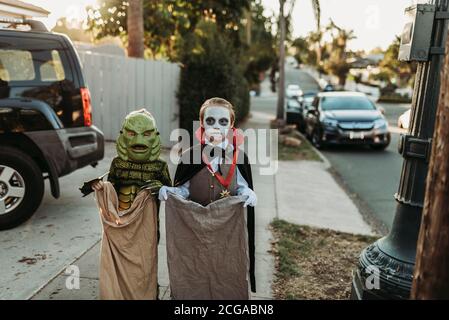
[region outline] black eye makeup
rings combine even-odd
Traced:
[[[215,124],[215,119],[212,117],[208,117],[205,119],[206,123],[206,124],[210,126]]]
[[[227,126],[229,122],[230,121],[226,118],[220,118],[219,120],[219,124],[222,126]]]

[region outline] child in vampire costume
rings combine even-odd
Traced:
[[[255,258],[254,231],[254,207],[258,201],[253,189],[251,170],[247,156],[238,147],[244,140],[233,127],[234,121],[234,113],[232,105],[226,100],[219,98],[213,98],[206,101],[201,108],[200,113],[201,128],[195,133],[201,143],[185,151],[182,155],[176,171],[174,187],[162,187],[159,192],[159,199],[166,202],[166,222],[167,252],[171,294],[173,299],[219,300],[250,299],[250,291],[256,291],[254,271]],[[245,219],[245,206],[248,213]]]
[[[155,121],[151,114],[144,109],[130,113],[125,119],[116,146],[118,155],[112,162],[108,176],[108,181],[104,182],[99,179],[91,183],[100,212],[103,229],[100,263],[100,299],[115,300],[153,300],[158,298],[157,269],[158,217],[159,202],[157,197],[160,187],[164,185],[171,185],[167,164],[159,158],[161,144]]]

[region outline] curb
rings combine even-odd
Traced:
[[[375,235],[385,235],[388,233],[388,229],[383,222],[381,222],[371,210],[368,206],[366,202],[360,198],[357,194],[355,196],[339,173],[332,165],[325,155],[319,150],[311,143],[310,144],[313,149],[319,156],[322,160],[324,164],[324,169],[330,173],[335,181],[342,189],[351,200],[357,208],[364,221],[371,227],[372,231]],[[302,133],[295,129],[295,134],[303,139],[308,140]]]
[[[332,166],[329,160],[324,155],[321,151],[316,148],[313,144],[309,142],[309,143],[312,148],[318,155],[322,161],[326,170],[328,170],[332,168]],[[298,136],[301,139],[308,141],[308,140],[300,131],[296,130],[294,130],[294,134]]]

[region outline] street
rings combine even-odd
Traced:
[[[60,199],[56,200],[52,198],[47,189],[46,195],[40,208],[28,222],[17,228],[0,233],[0,242],[3,246],[0,268],[4,272],[0,284],[0,299],[26,299],[32,297],[41,287],[83,254],[98,243],[101,235],[101,229],[96,208],[92,197],[81,198],[78,188],[83,182],[105,172],[115,152],[114,148],[107,148],[108,152],[97,168],[88,167],[61,178],[61,189],[65,191]],[[366,148],[333,148],[323,152],[326,156],[350,193],[356,192],[356,198],[363,202],[376,217],[389,228],[391,225],[395,210],[395,203],[393,196],[398,184],[402,160],[396,150],[400,130],[395,127],[398,116],[409,106],[382,104],[392,129],[392,143],[386,151],[376,152]],[[270,118],[275,115],[276,96],[266,90],[252,109],[252,113],[261,119]],[[305,72],[299,70],[287,69],[288,84],[298,81],[301,86],[312,90],[317,88],[317,82]]]
[[[449,0],[345,1],[326,1],[250,0],[232,1],[72,0],[69,7],[61,1],[29,0],[0,0],[0,271],[0,300],[298,300],[449,300],[449,130],[444,121],[449,118],[449,58]],[[214,318],[214,314],[289,315],[274,304],[261,302],[256,305],[230,304],[223,310],[180,304],[165,308],[168,317],[190,315]]]
[[[29,299],[36,291],[99,241],[101,234],[101,227],[98,212],[92,195],[83,198],[78,188],[85,182],[99,176],[109,169],[110,162],[115,153],[113,148],[99,164],[96,168],[88,167],[76,171],[60,179],[62,193],[60,199],[55,199],[50,195],[48,180],[45,187],[46,191],[43,201],[38,210],[30,220],[20,226],[10,230],[0,232],[1,255],[0,266],[2,273],[0,280],[0,299]]]
[[[398,188],[402,163],[402,159],[397,150],[400,132],[404,131],[397,128],[397,117],[408,108],[408,105],[394,104],[377,104],[385,108],[385,115],[389,122],[391,134],[391,142],[388,148],[383,151],[375,151],[368,148],[351,146],[345,147],[337,147],[326,149],[323,153],[329,160],[339,176],[342,178],[348,191],[355,193],[358,199],[362,201],[381,223],[385,225],[387,229],[390,229],[394,218],[396,203],[394,196]]]
[[[397,118],[411,106],[404,104],[395,104],[379,103],[385,110],[385,115],[389,123],[392,136],[391,145],[384,151],[375,151],[362,147],[337,147],[326,149],[323,153],[330,161],[336,173],[341,179],[347,191],[354,195],[364,214],[372,214],[384,230],[390,229],[393,221],[396,205],[394,195],[398,188],[402,162],[402,157],[398,154],[397,149],[400,133],[405,131],[397,127]],[[318,90],[319,86],[315,79],[306,72],[294,68],[286,67],[286,84],[299,84],[304,91],[313,90]],[[267,101],[258,111],[275,115],[274,104]]]

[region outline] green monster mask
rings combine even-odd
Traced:
[[[154,118],[147,110],[143,109],[132,112],[126,116],[116,144],[118,156],[123,160],[139,163],[144,163],[154,161],[159,159],[161,146],[161,142]]]

